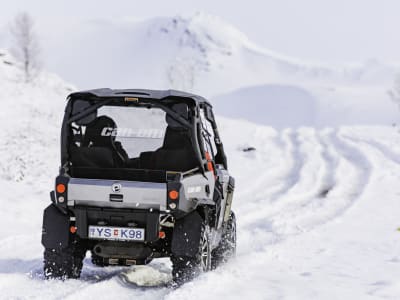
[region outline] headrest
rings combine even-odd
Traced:
[[[114,141],[116,137],[113,133],[112,135],[110,130],[117,128],[116,123],[110,118],[106,116],[100,116],[88,124],[86,128],[83,146],[89,146],[90,142],[96,146],[111,146]],[[107,132],[103,132],[105,128],[111,128]]]

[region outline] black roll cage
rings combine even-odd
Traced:
[[[211,104],[204,102],[200,103],[194,99],[187,97],[183,97],[171,96],[160,99],[121,96],[117,97],[100,97],[90,94],[74,93],[67,98],[68,102],[66,108],[62,126],[61,137],[61,163],[60,174],[64,174],[68,169],[69,155],[68,151],[70,143],[70,136],[71,132],[69,128],[72,123],[83,118],[99,109],[100,107],[108,105],[130,107],[134,106],[138,107],[143,106],[154,107],[162,109],[170,116],[184,127],[191,131],[191,137],[192,145],[197,157],[198,164],[200,171],[204,174],[207,161],[202,148],[203,143],[201,134],[198,136],[198,131],[201,126],[200,113],[199,108],[205,108],[206,114],[205,116],[212,125],[214,132],[214,137],[217,147],[217,151],[223,165],[227,170],[227,162],[222,143],[220,139],[213,113]],[[189,109],[189,120],[188,120],[170,108],[169,106],[178,103],[186,103]],[[91,102],[94,104],[72,116],[74,102],[78,100]]]

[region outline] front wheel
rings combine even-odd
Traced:
[[[212,269],[214,269],[224,262],[225,264],[228,260],[236,255],[236,245],[237,241],[236,240],[237,236],[236,229],[236,219],[235,215],[233,211],[231,211],[229,218],[225,225],[221,240],[218,246],[212,252]]]
[[[210,230],[208,226],[205,222],[203,222],[201,232],[199,247],[197,252],[194,257],[181,256],[171,256],[172,268],[173,268],[172,273],[174,282],[178,284],[183,284],[183,283],[192,279],[200,274],[200,273],[209,271],[211,268],[211,257],[210,234]]]

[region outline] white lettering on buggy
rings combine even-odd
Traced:
[[[101,133],[101,136],[113,136],[117,137],[134,138],[143,138],[162,139],[164,136],[164,131],[159,129],[140,129],[124,128],[120,128],[104,127]]]
[[[188,187],[188,194],[197,193],[201,192],[201,186],[192,186]]]

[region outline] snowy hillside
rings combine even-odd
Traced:
[[[48,50],[58,53],[55,60],[54,55],[49,55],[48,65],[52,68],[62,70],[62,74],[66,79],[79,84],[81,88],[93,88],[97,87],[166,89],[172,88],[195,92],[212,99],[224,115],[282,128],[299,125],[328,126],[363,124],[370,125],[380,124],[387,125],[397,121],[397,109],[386,92],[392,87],[395,75],[400,67],[396,65],[388,65],[375,59],[350,65],[333,65],[302,61],[280,55],[258,46],[247,38],[243,33],[218,17],[203,13],[198,13],[191,17],[160,17],[143,21],[121,20],[101,20],[76,24],[75,34],[65,36],[64,51],[57,51],[58,43]],[[279,115],[279,122],[274,116]],[[313,111],[308,111],[311,105]]]
[[[85,88],[92,87],[94,81],[100,86],[123,87],[147,87],[164,89],[170,87],[198,92],[207,96],[211,96],[246,86],[273,83],[300,84],[311,81],[315,84],[330,82],[341,83],[376,84],[391,81],[396,70],[393,66],[386,65],[376,60],[371,60],[357,65],[341,66],[334,66],[303,62],[277,54],[256,45],[237,29],[214,15],[199,13],[191,17],[160,17],[143,21],[121,20],[100,20],[76,24],[76,33],[65,37],[64,50],[58,53],[56,62],[50,55],[49,65],[53,68],[62,67],[64,77],[79,84]],[[48,51],[57,51],[56,44]]]
[[[0,138],[0,180],[27,181],[35,187],[37,182],[50,182],[49,176],[53,176],[58,167],[59,155],[58,151],[47,152],[42,150],[52,145],[58,145],[59,135],[58,127],[61,123],[64,109],[66,95],[75,89],[55,75],[42,71],[34,83],[28,84],[23,83],[23,75],[17,61],[4,50],[0,50],[0,101],[1,105],[0,114],[1,125]]]
[[[20,76],[16,63],[9,55],[0,52],[0,94],[1,108],[0,158],[0,185],[2,189],[0,223],[0,299],[133,299],[283,299],[397,299],[400,291],[400,233],[396,230],[400,225],[400,186],[400,133],[396,127],[343,127],[336,129],[318,129],[306,128],[278,130],[238,120],[218,118],[221,133],[228,155],[230,170],[237,182],[233,208],[236,212],[238,221],[238,254],[236,259],[216,270],[205,274],[176,290],[164,288],[143,290],[122,283],[118,275],[127,268],[99,268],[92,265],[89,258],[86,259],[81,280],[43,281],[41,234],[42,211],[50,202],[48,192],[52,187],[59,163],[59,132],[65,97],[73,88],[54,75],[43,73],[34,85],[17,83]],[[312,111],[313,98],[300,90],[292,90],[293,97],[302,101]],[[170,272],[169,260],[155,260],[150,267],[161,272]],[[242,152],[248,146],[256,147],[254,152]]]

